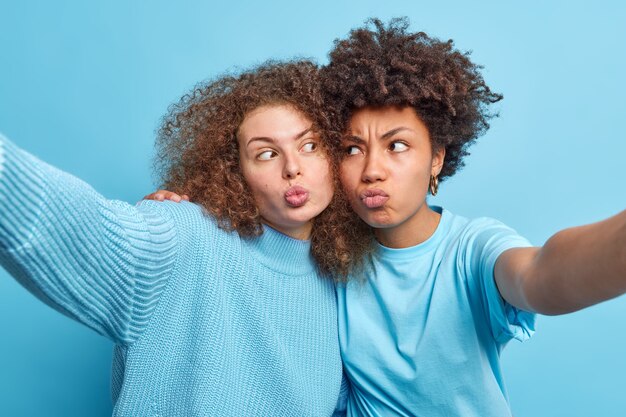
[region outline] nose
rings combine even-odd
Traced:
[[[371,183],[379,181],[383,181],[386,177],[384,165],[381,157],[374,153],[369,153],[366,157],[365,165],[362,174],[362,181],[366,183]]]
[[[300,175],[301,175],[301,165],[299,160],[297,156],[287,155],[285,157],[285,162],[283,168],[283,177],[286,179],[293,179]]]

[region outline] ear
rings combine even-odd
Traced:
[[[432,164],[431,174],[434,176],[438,176],[440,173],[443,167],[446,152],[445,151],[445,146],[444,148],[443,146],[439,148],[433,153]]]

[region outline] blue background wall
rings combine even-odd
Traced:
[[[413,27],[440,37],[455,39],[458,48],[473,50],[473,59],[485,66],[485,79],[506,98],[499,106],[501,116],[474,149],[465,169],[446,184],[434,202],[466,216],[488,215],[506,222],[539,245],[560,228],[599,220],[626,208],[624,156],[626,149],[625,117],[626,5],[617,1],[574,2],[570,1],[476,2],[369,1],[228,2],[226,7],[195,1],[167,2],[163,1],[51,2],[27,0],[0,4],[0,131],[39,157],[86,180],[107,197],[134,202],[154,188],[149,169],[155,129],[167,106],[199,81],[236,67],[245,67],[271,57],[311,56],[323,64],[333,40],[370,17],[410,16]],[[111,414],[109,387],[111,343],[44,306],[0,270],[0,416],[106,416]],[[511,343],[502,356],[515,416],[623,416],[626,403],[622,385],[626,374],[626,296],[568,316],[539,318],[537,335],[525,344]]]

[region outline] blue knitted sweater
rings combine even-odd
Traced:
[[[317,275],[310,253],[310,242],[295,240],[267,227],[260,238],[246,239],[218,228],[214,220],[195,204],[144,202],[136,206],[103,198],[85,183],[38,160],[0,135],[0,264],[30,292],[59,311],[115,341],[112,377],[114,416],[331,416],[339,398],[342,373],[337,334],[336,302],[333,283]]]

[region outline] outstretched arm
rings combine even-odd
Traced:
[[[572,312],[618,296],[626,292],[626,210],[610,218],[596,223],[562,230],[551,237],[542,248],[517,248],[506,251],[498,258],[495,269],[495,279],[501,294],[510,304],[522,309],[549,315],[554,315]]]
[[[116,201],[107,200],[82,181],[43,162],[19,148],[0,135],[0,264],[28,290],[54,308],[118,342],[129,343],[137,337],[147,322],[174,264],[176,239],[173,223],[162,206],[146,203],[139,207]]]

